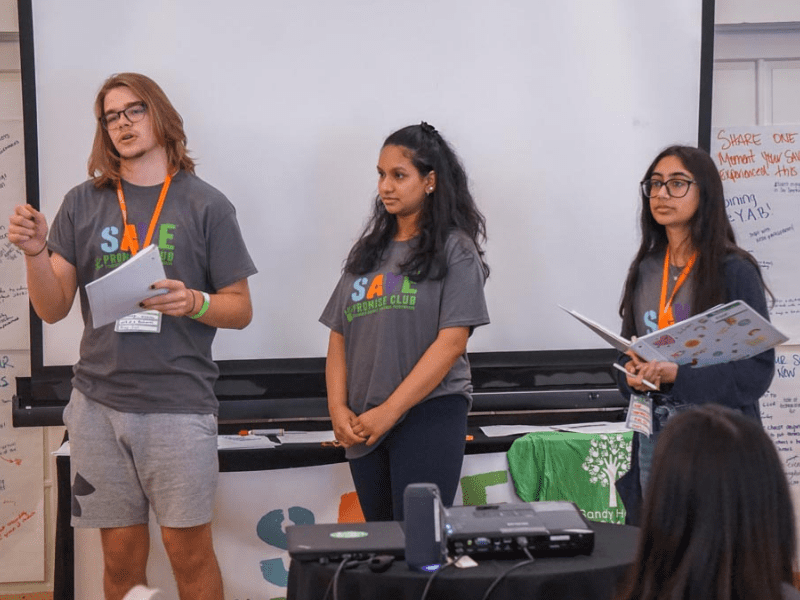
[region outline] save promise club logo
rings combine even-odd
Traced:
[[[348,322],[352,322],[354,318],[370,315],[382,310],[401,309],[415,310],[417,290],[412,280],[407,276],[390,272],[376,274],[371,281],[366,277],[357,278],[353,284],[353,291],[350,297],[353,303],[345,308],[345,316]]]

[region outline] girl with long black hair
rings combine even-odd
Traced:
[[[471,330],[489,322],[483,289],[488,270],[480,243],[485,240],[485,221],[468,188],[466,173],[451,147],[433,127],[424,122],[395,131],[384,142],[378,162],[378,192],[367,227],[350,252],[341,277],[319,321],[331,328],[326,366],[328,405],[336,440],[344,446],[363,513],[367,520],[403,520],[403,493],[408,483],[436,483],[445,506],[452,504],[458,484],[465,446],[466,419],[470,404],[471,381],[466,349]]]
[[[756,259],[736,244],[734,233],[726,213],[722,182],[715,164],[706,151],[689,146],[672,146],[663,150],[650,165],[641,184],[641,245],[629,269],[620,308],[623,324],[622,333],[626,338],[645,335],[725,302],[741,299],[768,319],[766,289]],[[654,383],[662,393],[652,395],[659,414],[670,415],[688,405],[716,403],[732,407],[760,421],[759,399],[768,388],[774,372],[774,349],[749,359],[698,368],[666,361],[645,361],[632,352],[622,359],[629,374],[618,376],[619,387],[627,397],[633,392],[649,392],[642,380]],[[656,437],[635,434],[631,471],[619,481],[618,487],[627,508],[629,522],[637,522],[641,490],[646,488]]]

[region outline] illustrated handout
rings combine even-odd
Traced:
[[[659,360],[700,367],[750,358],[787,341],[788,337],[781,333],[767,320],[745,302],[738,300],[714,307],[695,316],[639,338],[632,342],[574,311],[561,306],[567,313],[580,321],[621,352],[632,350],[646,361]]]

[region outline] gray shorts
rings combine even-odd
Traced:
[[[176,528],[191,527],[211,522],[219,470],[217,448],[217,423],[214,414],[134,413],[119,412],[93,401],[74,388],[70,400],[64,411],[64,422],[69,432],[72,491],[72,527],[101,528],[122,527],[147,523],[151,506],[160,526]]]

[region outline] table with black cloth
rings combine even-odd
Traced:
[[[504,577],[490,595],[490,600],[521,600],[525,599],[560,600],[610,600],[614,595],[618,584],[633,561],[639,529],[631,526],[592,522],[592,527],[595,531],[595,546],[592,554],[571,557],[537,558],[534,563],[514,570]],[[342,571],[337,582],[338,597],[343,599],[376,600],[419,600],[431,575],[410,571],[404,561],[397,561],[384,573],[374,573],[365,564]],[[426,600],[480,600],[494,580],[522,559],[502,560],[477,558],[479,565],[473,568],[461,569],[450,566],[437,574],[426,596]],[[287,600],[323,600],[339,563],[302,562],[292,559],[290,568]],[[334,597],[330,591],[327,598]]]
[[[344,448],[327,445],[315,444],[285,444],[272,448],[240,449],[230,450],[220,449],[218,453],[220,472],[244,472],[283,469],[334,464],[346,461]],[[70,464],[69,456],[58,456],[56,460],[58,491],[58,504],[56,518],[55,564],[54,581],[54,600],[72,600],[74,593],[74,548],[73,529],[70,524],[71,508]],[[478,429],[470,428],[472,439],[467,442],[466,454],[480,454],[507,451],[516,436],[510,436],[491,438],[486,436]]]

